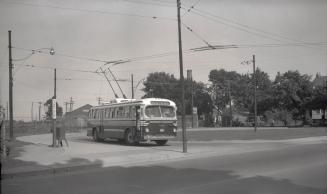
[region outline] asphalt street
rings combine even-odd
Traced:
[[[105,193],[186,193],[190,194],[195,193],[256,193],[260,194],[265,193],[275,193],[300,194],[304,193],[313,194],[327,194],[327,142],[320,142],[282,144],[277,142],[259,143],[253,143],[252,145],[269,147],[271,149],[247,151],[243,153],[231,154],[215,155],[198,158],[166,162],[141,166],[119,167],[112,167],[86,170],[77,172],[54,175],[49,175],[3,180],[1,184],[3,193]],[[242,147],[242,142],[237,145]],[[223,144],[217,143],[217,147]],[[165,147],[169,150],[169,146]]]

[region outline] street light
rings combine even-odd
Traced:
[[[32,56],[36,53],[44,53],[43,50],[48,50],[50,55],[54,55],[55,53],[55,51],[53,47],[49,47],[51,48],[45,48],[33,49],[29,50],[32,52],[27,56],[22,58],[16,59],[12,59],[12,61],[24,61],[31,57]],[[13,47],[11,48],[16,48],[14,47]]]
[[[16,48],[11,45],[11,31],[8,31],[8,40],[9,46],[8,44],[9,54],[9,134],[10,140],[14,140],[13,127],[13,81],[13,61],[25,61],[35,54],[37,52],[42,53],[42,50],[49,50],[50,55],[54,55],[55,53],[53,47],[49,48],[42,48],[31,50],[33,52],[27,56],[23,58],[17,59],[13,59],[12,56],[12,48]]]

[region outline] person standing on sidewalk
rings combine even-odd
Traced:
[[[0,107],[0,121],[1,137],[1,158],[7,156],[5,155],[9,155],[9,150],[7,150],[5,142],[5,114],[4,110]]]
[[[64,140],[66,144],[67,148],[69,145],[65,135],[66,126],[65,124],[65,120],[64,118],[60,118],[59,120],[58,118],[57,130],[56,128],[57,132],[56,130],[57,134],[56,132],[57,136],[56,139],[57,139],[60,146],[63,146],[62,140]]]

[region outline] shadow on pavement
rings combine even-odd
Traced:
[[[150,143],[145,142],[141,142],[135,145],[127,145],[124,141],[120,141],[115,139],[106,139],[102,141],[96,142],[90,137],[78,137],[74,138],[68,140],[71,142],[73,142],[86,143],[92,144],[96,143],[101,144],[118,145],[124,146],[143,147],[166,147],[170,146],[168,140],[168,144],[164,145],[165,146],[158,145],[154,142],[148,142]]]
[[[156,193],[196,194],[201,193],[237,193],[248,194],[259,193],[257,194],[270,193],[304,194],[325,194],[327,189],[313,188],[295,184],[288,180],[277,180],[269,177],[259,176],[246,178],[242,178],[230,171],[220,170],[208,170],[189,168],[184,169],[159,166],[151,166],[147,167],[112,167],[74,173],[63,176],[51,176],[39,178],[35,178],[20,180],[18,183],[13,180],[5,182],[2,186],[4,193],[46,193],[51,190],[54,193],[125,193],[123,194],[131,193],[135,194],[142,193],[147,193],[151,194]],[[34,187],[37,182],[39,187]]]
[[[68,172],[72,171],[79,170],[102,167],[103,163],[99,160],[92,161],[82,158],[73,158],[63,164],[57,163],[50,165],[41,165],[36,162],[24,161],[16,158],[20,157],[24,151],[24,146],[33,145],[32,143],[28,143],[16,140],[7,144],[10,148],[10,154],[6,157],[1,159],[1,179],[7,179],[19,177],[23,177],[48,174],[54,174],[62,172]],[[41,145],[44,146],[49,146],[47,145]]]

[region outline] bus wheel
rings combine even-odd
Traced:
[[[168,140],[155,140],[156,144],[160,146],[162,146],[166,144]]]
[[[101,141],[104,141],[104,139],[99,137],[99,133],[97,129],[95,129],[97,128],[93,129],[93,140],[95,141],[99,141],[97,142]]]
[[[132,129],[128,129],[125,134],[125,143],[129,145],[134,145],[135,143],[135,142]]]

